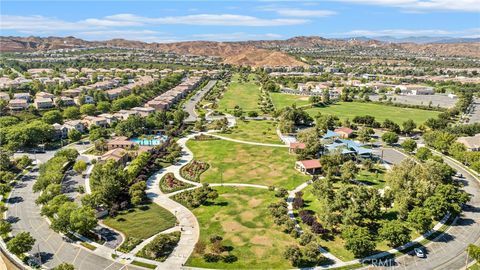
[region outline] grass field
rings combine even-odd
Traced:
[[[298,107],[310,104],[309,100],[308,102],[309,97],[307,96],[294,95],[281,93],[270,93],[271,98],[274,105],[277,110],[290,106],[294,104]]]
[[[377,188],[383,188],[385,184],[384,176],[385,174],[385,169],[381,168],[377,168],[377,171],[371,172],[372,171],[363,170],[365,169],[360,170],[355,179],[368,185]]]
[[[435,117],[441,112],[435,111],[431,111],[419,109],[405,108],[370,103],[350,102],[340,102],[329,106],[313,108],[305,110],[312,116],[315,116],[319,112],[323,114],[330,114],[338,116],[342,120],[348,119],[351,120],[356,116],[362,116],[369,115],[374,116],[377,121],[382,122],[386,119],[390,119],[400,125],[405,121],[409,119],[414,120],[417,124],[422,124],[429,118]]]
[[[237,120],[237,127],[233,128],[230,133],[220,133],[221,136],[242,140],[247,141],[266,143],[278,144],[282,144],[282,142],[278,136],[276,132],[276,125],[277,125],[274,121],[260,120],[251,120],[247,121]]]
[[[227,111],[232,111],[236,105],[240,106],[245,112],[252,111],[257,111],[258,113],[262,113],[258,108],[258,104],[260,91],[259,86],[255,84],[255,75],[249,75],[249,82],[239,82],[239,74],[234,74],[232,77],[232,81],[229,85],[223,96],[220,100],[218,104],[218,110],[222,112]]]
[[[259,146],[232,142],[223,140],[195,141],[189,140],[187,144],[194,154],[195,159],[209,163],[210,167],[206,172],[201,175],[200,182],[221,183],[243,183],[280,186],[288,189],[292,189],[308,179],[308,177],[300,173],[294,169],[294,164],[296,160],[294,155],[290,155],[287,148]]]
[[[200,241],[208,244],[210,236],[217,235],[224,237],[223,245],[233,247],[230,253],[238,258],[237,262],[229,263],[222,262],[206,263],[200,254],[194,253],[188,260],[187,265],[214,269],[287,269],[292,267],[288,261],[284,259],[283,252],[288,245],[295,244],[296,240],[286,233],[282,232],[281,228],[273,223],[273,219],[270,215],[267,208],[269,204],[278,200],[271,191],[251,188],[218,187],[219,198],[212,204],[193,209],[193,212],[198,219],[200,226]]]
[[[120,211],[116,217],[109,217],[103,220],[106,225],[124,233],[126,237],[134,237],[140,239],[146,239],[162,231],[175,226],[176,217],[165,209],[154,203],[150,203],[131,209]]]

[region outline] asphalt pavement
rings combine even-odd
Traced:
[[[34,203],[39,193],[32,193],[32,187],[35,180],[38,176],[38,170],[26,175],[19,181],[12,192],[7,213],[7,218],[12,224],[12,233],[15,235],[23,231],[28,231],[36,240],[33,250],[29,254],[41,259],[41,263],[46,267],[50,269],[63,262],[67,262],[73,264],[76,269],[86,269],[90,270],[97,269],[123,269],[125,265],[94,254],[90,251],[73,243],[52,230],[44,217],[40,215],[40,208]],[[128,269],[140,269],[130,265]]]
[[[195,107],[198,102],[201,101],[206,93],[211,90],[215,84],[216,84],[217,80],[210,80],[202,89],[198,91],[188,100],[184,103],[184,111],[188,113],[190,115],[183,121],[186,122],[196,122],[197,120],[197,116],[195,111]]]

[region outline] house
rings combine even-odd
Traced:
[[[113,160],[118,164],[125,165],[128,161],[128,152],[125,150],[121,148],[116,148],[108,151],[99,158],[99,162],[105,162],[109,160]]]
[[[2,100],[9,101],[10,99],[10,97],[8,93],[4,92],[0,92],[0,99]]]
[[[140,115],[137,111],[129,110],[121,110],[114,114],[113,115],[113,116],[120,120],[127,120],[130,116],[135,115]]]
[[[54,107],[54,104],[52,99],[50,98],[37,97],[34,102],[34,106],[38,109],[48,109]]]
[[[35,97],[36,99],[41,98],[47,99],[46,98],[50,99],[54,99],[55,97],[56,96],[50,93],[44,92],[39,92],[37,93],[36,93]]]
[[[145,117],[155,112],[155,109],[150,107],[135,107],[131,110],[134,111],[140,114],[140,116]]]
[[[319,160],[315,159],[316,160],[307,160],[297,161],[295,164],[295,169],[296,169],[305,174],[317,174],[319,173],[321,169],[321,165]]]
[[[480,151],[480,134],[476,134],[475,136],[465,137],[459,137],[456,141],[462,144],[466,147],[468,151]]]
[[[51,125],[53,126],[55,133],[55,138],[60,139],[66,139],[68,135],[68,128],[63,125],[57,124],[59,123],[55,123]]]
[[[378,77],[376,75],[372,74],[363,74],[362,77],[363,79],[370,80],[374,80]]]
[[[14,110],[23,110],[27,108],[28,106],[28,104],[27,100],[23,99],[13,99],[9,101],[9,106],[8,104],[9,109]]]
[[[61,102],[62,106],[66,107],[69,106],[75,106],[75,102],[72,98],[68,97],[62,97],[64,96],[60,97],[57,101],[57,105],[59,105],[58,103]]]
[[[64,125],[69,131],[74,129],[82,133],[85,132],[85,127],[84,123],[80,120],[69,120],[64,122]]]
[[[131,150],[135,149],[138,145],[138,144],[132,141],[129,141],[127,137],[121,136],[120,136],[112,139],[107,142],[107,149],[110,150],[117,148],[125,149],[127,150]]]
[[[83,118],[82,122],[89,128],[93,125],[101,127],[105,127],[104,128],[108,126],[108,123],[106,118],[100,116],[96,117],[92,116],[87,116]]]
[[[289,144],[289,153],[295,153],[299,150],[302,150],[306,148],[306,145],[303,143],[297,142],[293,142]]]
[[[13,99],[23,99],[27,101],[28,102],[30,102],[31,98],[29,93],[15,93],[13,97]]]
[[[95,102],[94,103],[94,98],[90,96],[86,95],[84,95],[83,98],[83,104],[94,104]],[[80,101],[80,97],[74,97],[74,100],[75,104],[80,105],[82,105]]]
[[[119,120],[113,115],[108,113],[104,113],[97,116],[103,118],[106,120],[106,121],[108,125],[112,125],[112,124],[117,122]]]
[[[341,127],[334,130],[334,132],[338,134],[340,138],[346,139],[351,137],[353,134],[353,130],[349,128],[345,127]]]

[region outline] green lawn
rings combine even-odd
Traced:
[[[176,217],[165,209],[154,203],[150,203],[131,209],[121,211],[114,218],[110,217],[103,220],[106,225],[124,233],[126,237],[132,237],[140,239],[146,239],[162,231],[175,226]]]
[[[276,109],[278,110],[294,104],[298,107],[310,104],[308,96],[304,96],[296,95],[281,93],[270,93],[271,98],[273,103],[274,103]]]
[[[338,116],[342,120],[348,119],[351,120],[356,116],[362,116],[369,115],[374,116],[377,121],[382,122],[386,119],[390,119],[398,124],[402,124],[405,120],[411,119],[418,124],[416,125],[424,123],[427,119],[436,117],[441,112],[418,109],[395,107],[393,106],[370,103],[350,102],[340,102],[329,106],[312,108],[306,110],[311,116],[315,116],[319,112],[323,114],[330,114]]]
[[[383,168],[377,167],[375,171],[371,172],[372,171],[363,170],[365,169],[360,170],[355,179],[361,182],[363,182],[370,186],[377,188],[383,188],[385,184],[384,176],[385,174],[385,169]]]
[[[256,111],[261,113],[258,107],[259,96],[260,92],[259,85],[255,84],[255,75],[249,75],[249,82],[239,82],[239,75],[235,73],[232,77],[232,81],[229,85],[223,96],[220,100],[218,104],[218,111],[224,112],[225,111],[232,111],[236,105],[240,106],[245,112],[252,111]]]
[[[242,140],[247,141],[266,143],[278,144],[282,144],[282,142],[278,136],[276,132],[276,128],[277,124],[273,121],[263,120],[254,120],[244,121],[237,119],[237,127],[233,128],[231,132],[227,133],[220,133],[221,136]]]
[[[267,207],[270,203],[278,201],[273,192],[260,189],[250,188],[216,187],[220,197],[207,206],[201,206],[192,210],[200,223],[200,241],[208,244],[205,252],[209,252],[209,238],[214,235],[219,235],[223,237],[223,245],[232,247],[230,253],[238,258],[237,262],[227,263],[221,261],[214,263],[205,262],[202,255],[194,252],[187,262],[188,266],[216,269],[287,269],[292,267],[288,261],[283,257],[283,253],[287,246],[297,243],[290,235],[283,232],[279,226],[275,225]]]
[[[188,140],[187,145],[194,154],[195,159],[210,163],[210,168],[200,176],[201,182],[220,183],[220,182],[231,183],[243,183],[280,186],[288,189],[292,189],[310,178],[293,169],[296,160],[295,155],[288,154],[288,148],[278,147],[270,147],[244,144],[221,140],[198,141]]]

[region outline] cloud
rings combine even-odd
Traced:
[[[262,10],[267,11],[271,11],[277,13],[278,15],[292,17],[324,17],[331,16],[337,14],[337,12],[331,10],[315,9],[306,9],[290,8],[268,7],[264,7],[266,8],[262,8]]]
[[[460,30],[451,31],[453,30],[431,29],[393,29],[371,30],[354,30],[346,32],[332,34],[332,36],[365,36],[369,37],[390,36],[398,37],[421,36],[439,36],[472,37],[480,37],[480,28],[474,28],[470,29]]]
[[[31,32],[52,32],[78,30],[87,30],[106,29],[124,27],[135,27],[151,25],[171,25],[175,24],[188,25],[199,25],[204,26],[208,25],[223,26],[236,26],[267,27],[304,24],[309,21],[302,19],[295,19],[283,18],[265,19],[251,16],[231,14],[201,14],[181,16],[153,17],[155,18],[139,16],[132,14],[116,14],[99,18],[89,18],[77,21],[68,21],[50,17],[40,16],[27,16],[5,15],[0,15],[0,26],[2,30],[28,31]]]
[[[361,4],[365,4],[385,6],[396,7],[402,8],[411,11],[450,11],[473,12],[480,12],[480,2],[477,0],[334,0],[336,1],[354,3]]]
[[[75,36],[83,39],[90,40],[100,41],[105,40],[116,39],[139,40],[146,42],[158,42],[163,43],[181,41],[176,37],[171,37],[168,33],[155,31],[151,30],[97,30],[95,31],[88,31],[76,32]]]

